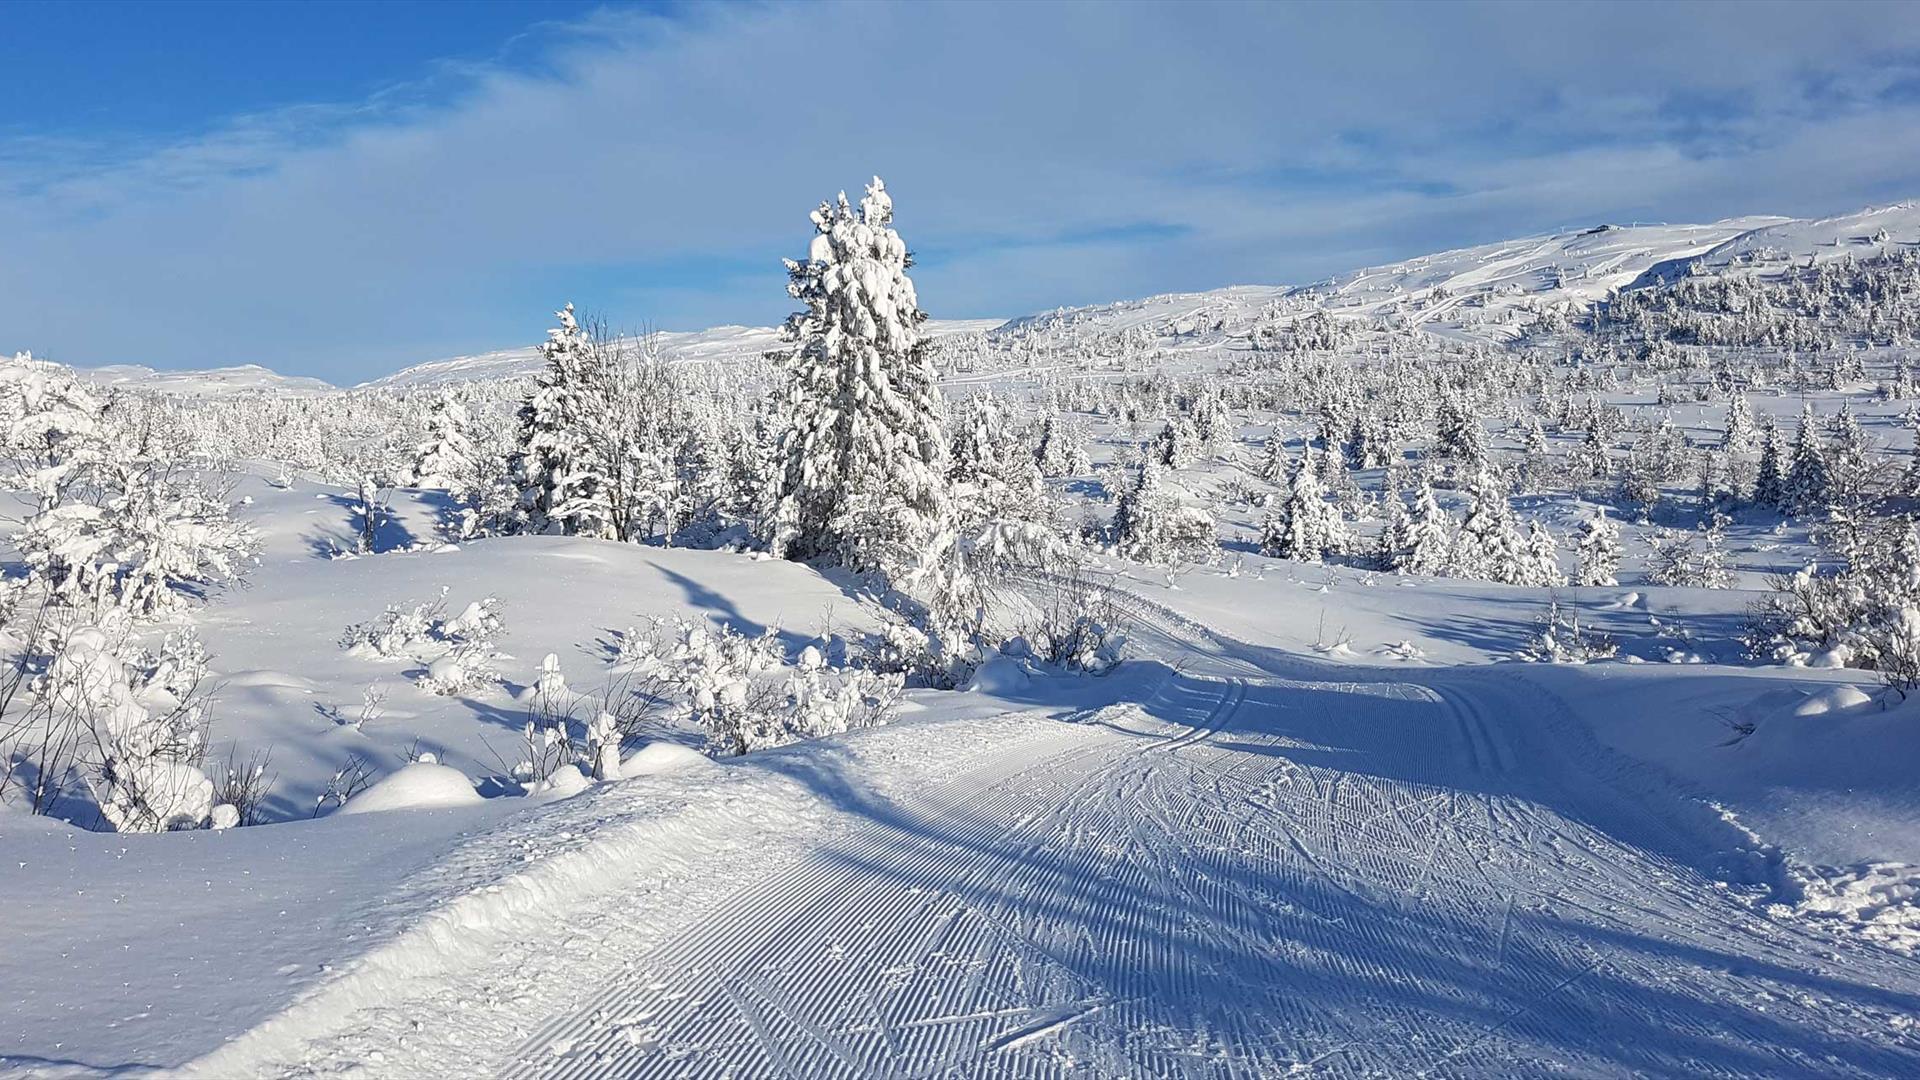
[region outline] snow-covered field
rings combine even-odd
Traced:
[[[939,623],[868,573],[766,555],[733,499],[759,484],[773,331],[734,327],[655,339],[664,405],[635,389],[622,423],[676,433],[674,447],[628,446],[649,500],[630,539],[515,533],[491,489],[521,401],[551,390],[557,345],[427,363],[348,392],[247,368],[190,375],[14,364],[6,381],[10,452],[24,463],[6,639],[44,711],[0,713],[11,782],[0,798],[0,1076],[1920,1076],[1920,702],[1896,688],[1902,590],[1920,591],[1899,536],[1914,512],[1912,410],[1920,214],[1910,204],[1836,219],[1600,228],[1443,253],[1300,288],[1250,287],[929,328],[946,400],[955,492],[1011,551],[1046,532],[1054,555],[1016,566],[952,547],[998,575],[971,633],[934,659],[899,656],[908,622]],[[211,777],[218,790],[167,831],[144,831],[83,748],[38,814],[25,794],[49,758],[25,737],[66,716],[73,667],[111,653],[114,693],[86,696],[100,746],[184,700],[205,739],[139,753]],[[56,522],[68,475],[122,460],[96,430],[186,433],[180,469],[230,479],[217,502],[124,499]],[[147,568],[186,567],[94,638],[42,637],[23,590],[86,593],[55,573],[105,551]],[[1819,507],[1762,497],[1765,429],[1786,443],[1804,406],[1823,476]],[[1060,620],[1126,636],[1120,664],[1035,655]],[[1452,555],[1425,568],[1402,538],[1429,498]],[[247,526],[243,577],[187,558],[228,535],[224,507]],[[174,544],[132,556],[103,541],[118,517]],[[1753,609],[1776,596],[1812,597],[1800,623],[1760,623]],[[208,670],[196,689],[172,679],[190,627]],[[1618,531],[1611,565],[1593,533],[1599,508]]]

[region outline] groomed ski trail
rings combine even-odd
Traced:
[[[1817,926],[1775,920],[1715,879],[1721,841],[1704,812],[1592,746],[1546,694],[1499,672],[1372,669],[1260,657],[1135,596],[1143,645],[1187,666],[1141,702],[1098,709],[1071,725],[1037,715],[1003,721],[1021,740],[980,745],[968,765],[891,778],[886,796],[846,783],[842,827],[784,834],[763,875],[689,903],[660,934],[658,899],[623,925],[617,891],[557,906],[547,919],[592,928],[593,945],[555,956],[527,946],[511,959],[382,989],[389,997],[280,1031],[267,1054],[245,1044],[201,1063],[206,1074],[241,1062],[258,1075],[493,1075],[560,1080],[621,1077],[1892,1076],[1920,1075],[1920,972],[1911,960]],[[535,992],[501,992],[515,974]],[[530,941],[552,929],[530,920]]]

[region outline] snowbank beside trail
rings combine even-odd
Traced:
[[[490,800],[483,804],[427,813],[369,814],[215,832],[202,830],[133,837],[93,832],[43,817],[0,812],[0,924],[6,928],[0,955],[0,1076],[139,1074],[143,1065],[160,1071],[212,1048],[226,1035],[263,1020],[435,905],[431,892],[404,892],[403,882],[430,877],[459,839],[525,805],[521,800]]]
[[[714,768],[716,763],[705,755],[684,745],[663,741],[653,741],[626,757],[621,766],[621,776],[628,779],[652,776],[661,776],[685,772],[695,772]]]
[[[420,809],[433,809],[473,804],[482,801],[472,783],[464,774],[450,767],[423,761],[417,761],[403,767],[349,800],[339,811],[344,815]]]
[[[252,477],[243,489],[257,498],[250,512],[267,536],[266,553],[244,588],[226,590],[194,616],[220,688],[210,756],[218,760],[271,750],[276,784],[266,809],[269,821],[308,817],[336,772],[358,763],[378,781],[424,751],[473,779],[509,772],[544,657],[551,653],[581,710],[622,677],[611,662],[626,630],[673,617],[726,624],[749,634],[776,627],[781,647],[791,655],[826,632],[856,641],[881,630],[879,615],[833,580],[801,564],[729,553],[544,536],[498,538],[442,548],[341,559],[323,557],[350,528],[345,493],[303,481],[281,490]],[[380,617],[386,607],[441,603],[445,618],[457,624],[464,608],[493,596],[505,628],[492,637],[495,668],[503,681],[447,695],[431,692],[436,669],[431,647],[389,656],[340,646],[345,629]],[[398,494],[390,541],[434,537],[439,507],[433,492]],[[699,733],[664,729],[649,734],[698,741]]]
[[[322,1069],[372,1067],[398,1075],[435,1075],[450,1061],[486,1060],[485,1050],[504,1053],[526,1035],[522,1026],[619,969],[620,958],[597,947],[604,920],[616,920],[629,936],[637,926],[664,942],[732,891],[777,873],[834,832],[860,823],[889,797],[955,779],[996,760],[1015,761],[1109,734],[1092,726],[1057,723],[1050,713],[1009,713],[1005,702],[970,701],[995,710],[989,719],[921,719],[715,763],[671,744],[655,743],[629,758],[621,781],[597,785],[578,798],[544,804],[464,843],[405,891],[432,901],[410,905],[425,915],[288,1008],[184,1068],[188,1076],[261,1075],[293,1062]],[[460,989],[476,980],[512,989],[491,1000],[477,1000]],[[566,980],[527,977],[565,963]]]

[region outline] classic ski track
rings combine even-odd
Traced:
[[[1755,963],[1794,967],[1799,941],[1720,896],[1697,872],[1554,813],[1517,782],[1517,749],[1474,695],[1448,688],[1304,681],[1171,679],[1160,698],[1194,717],[1189,729],[1140,747],[1084,748],[1001,778],[970,801],[927,814],[954,842],[929,842],[878,823],[846,851],[825,853],[724,926],[655,953],[634,973],[529,1039],[507,1075],[532,1077],[771,1076],[1023,1076],[1510,1075],[1516,1072],[1863,1075],[1920,1068],[1914,1047],[1855,1047],[1853,1057],[1822,1060],[1769,1046],[1780,1023],[1821,1023],[1822,1004],[1775,981],[1766,1014],[1745,1006],[1746,982],[1706,960],[1682,965],[1606,941],[1654,922],[1680,947],[1716,954],[1733,938]],[[1700,1051],[1681,1059],[1649,1053],[1634,1066],[1556,1048],[1555,1033],[1595,1028],[1623,1014]],[[1377,729],[1378,776],[1311,761],[1311,736],[1361,722]],[[603,1018],[620,1007],[648,1012],[658,1045],[630,1043]],[[1470,751],[1486,784],[1448,787],[1449,766]],[[1715,1003],[1709,1019],[1662,1010],[1663,995]],[[815,953],[824,926],[859,963],[825,962]],[[1742,1066],[1716,1063],[1716,1047],[1758,1047]],[[1340,712],[1340,694],[1377,708]],[[1183,1002],[1211,1002],[1206,1011],[1180,1016]]]
[[[1101,712],[1073,738],[1030,743],[1034,757],[989,752],[977,769],[867,811],[867,822],[828,834],[795,865],[710,907],[685,937],[632,950],[625,973],[586,988],[566,1011],[537,1018],[509,1061],[479,1058],[472,1071],[520,1077],[1100,1077],[1666,1075],[1742,1077],[1920,1075],[1920,1040],[1895,1021],[1920,1013],[1920,983],[1910,963],[1830,934],[1764,918],[1705,877],[1716,838],[1585,740],[1554,696],[1503,672],[1385,671],[1298,658],[1256,665],[1258,653],[1132,593],[1116,594],[1147,635],[1207,674],[1172,674],[1139,707]]]
[[[1105,769],[1116,758],[1167,753],[1200,739],[1223,722],[1238,694],[1230,683],[1205,709],[1193,709],[1197,722],[1176,734],[1135,747],[1127,737],[1117,737],[1037,763],[1000,779],[979,792],[969,805],[930,806],[923,816],[944,822],[957,841],[933,850],[896,826],[879,823],[814,855],[779,882],[758,887],[731,923],[762,928],[765,949],[778,948],[786,934],[777,932],[806,922],[825,926],[829,907],[835,927],[871,928],[883,917],[901,918],[905,907],[922,949],[911,961],[923,960],[951,917],[938,902],[940,885],[984,876],[985,864],[966,860],[1006,830],[1003,816],[1029,822],[1028,842],[1002,855],[1017,865],[1045,845],[1037,826],[1049,823],[1066,832],[1073,822],[1048,821],[1034,812],[1046,804],[1070,808],[1100,783]],[[655,971],[714,950],[723,932],[713,931],[682,939],[650,958],[650,970],[608,986],[584,1008],[539,1030],[511,1075],[574,1076],[706,1075],[696,1064],[678,1060],[672,1049],[640,1063],[624,1062],[598,1020],[611,1006],[646,991]],[[1058,966],[1061,960],[1048,946],[1028,940],[998,912],[986,912],[986,920],[1025,962]],[[783,1069],[769,1059],[773,1075],[826,1075],[837,1065],[859,1075],[875,1075],[871,1068],[858,1067],[843,1054],[808,1053]],[[863,865],[886,866],[906,883],[896,889],[849,893],[846,888]],[[761,953],[746,953],[725,973],[702,971],[704,987],[744,982]],[[656,1027],[694,1016],[707,1001],[689,994],[655,1012]],[[602,1037],[593,1054],[552,1055],[554,1045],[581,1046],[598,1030]],[[947,1039],[937,1032],[925,1054],[939,1060],[953,1055]],[[1193,680],[1170,680],[1155,697],[1192,692]],[[789,994],[800,999],[821,988],[810,981]],[[806,1030],[819,1047],[832,1047],[817,1026]],[[1058,774],[1087,768],[1087,773],[1064,785]],[[890,864],[882,857],[902,848],[905,858]],[[870,943],[875,934],[869,929],[864,938],[846,943],[850,947]],[[1025,783],[1028,774],[1043,771],[1056,775]],[[900,1038],[898,1025],[879,1041],[886,1043]],[[1055,797],[1046,788],[1068,788]]]

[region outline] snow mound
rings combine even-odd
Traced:
[[[715,767],[714,762],[698,751],[676,743],[657,741],[648,744],[626,758],[621,767],[621,776],[628,779],[646,776],[666,775]]]
[[[339,812],[346,815],[396,810],[439,808],[472,804],[482,801],[469,779],[455,768],[426,761],[417,761],[409,764],[350,799]]]
[[[1872,698],[1855,686],[1841,685],[1828,688],[1807,697],[1792,708],[1791,715],[1798,717],[1819,716],[1834,712],[1855,709],[1872,703]]]
[[[556,770],[553,774],[530,789],[527,794],[555,799],[571,797],[591,787],[593,783],[591,779],[585,775],[577,765],[567,764]]]
[[[969,691],[997,695],[1005,695],[1023,690],[1031,683],[1031,678],[1019,661],[1009,656],[1002,655],[993,657],[978,668],[965,688]]]

